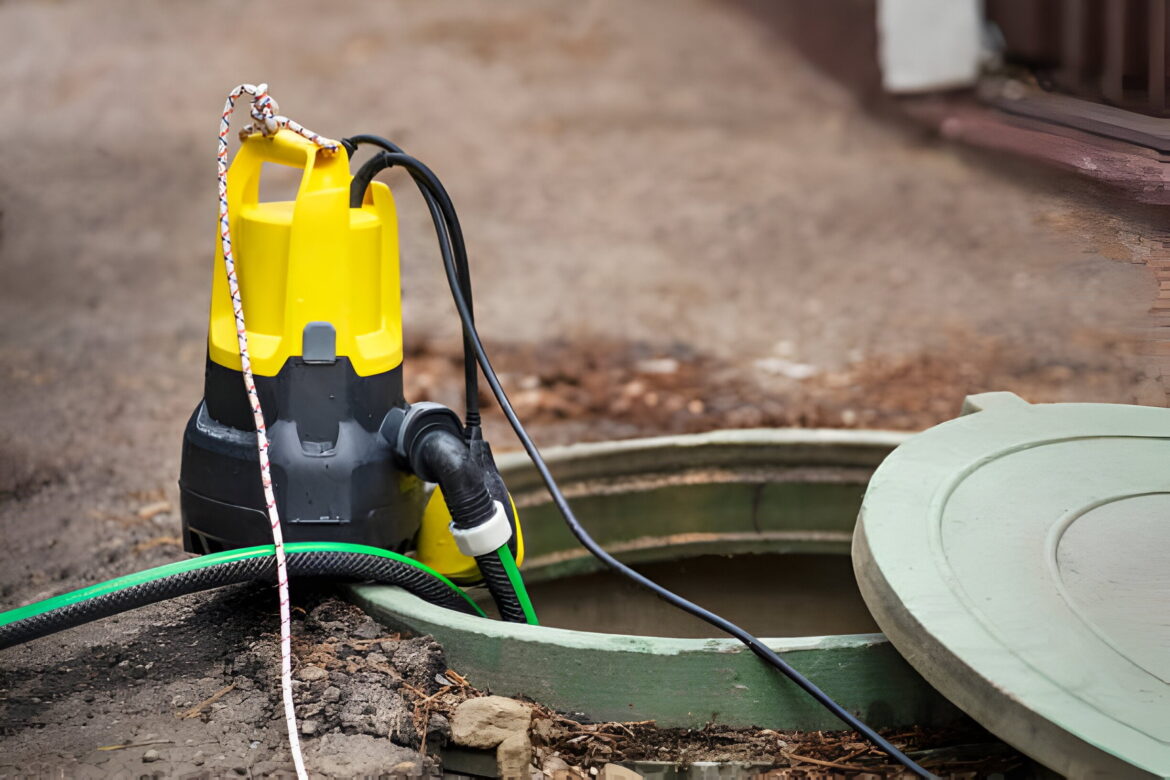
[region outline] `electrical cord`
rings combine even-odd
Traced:
[[[460,288],[468,305],[468,310],[474,324],[474,310],[471,284],[465,244],[460,226],[457,222],[449,227],[441,218],[433,197],[423,184],[418,183],[419,191],[431,212],[440,244],[447,242],[448,251],[452,252],[460,283]],[[480,427],[478,372],[477,361],[465,326],[463,337],[465,388],[465,420],[470,440],[472,431]],[[378,167],[373,158],[361,167],[351,183],[350,204],[352,208],[360,208],[369,183],[384,166]],[[389,153],[405,154],[401,148],[386,138],[370,134],[359,134],[339,141],[352,157],[358,145],[365,144],[374,145]]]
[[[477,331],[463,288],[458,266],[453,260],[451,249],[443,246],[447,234],[460,234],[458,219],[449,195],[433,171],[416,159],[398,151],[387,151],[379,155],[379,165],[401,167],[408,171],[421,189],[426,189],[426,199],[435,219],[445,273],[465,334],[485,378],[511,427],[533,463],[570,531],[588,551],[612,570],[650,591],[668,603],[704,621],[739,640],[760,658],[787,677],[835,716],[911,772],[922,778],[935,777],[874,730],[841,706],[811,681],[745,629],[661,586],[610,555],[594,540],[580,523],[536,446],[516,414],[492,365]],[[445,230],[439,229],[439,215],[445,222]]]

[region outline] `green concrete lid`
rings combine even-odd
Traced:
[[[915,437],[897,449],[876,472],[867,491],[854,540],[854,567],[867,605],[892,643],[929,682],[999,737],[1058,772],[1071,776],[1170,776],[1170,409],[1092,404],[1031,405],[1009,392],[968,397],[962,416]]]

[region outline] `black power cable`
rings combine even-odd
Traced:
[[[461,291],[467,301],[472,323],[474,323],[474,312],[471,283],[464,240],[458,222],[450,226],[441,220],[438,208],[433,197],[423,184],[418,183],[419,190],[432,215],[441,246],[446,245],[453,254],[453,259],[458,272]],[[472,431],[479,428],[480,422],[477,361],[465,326],[464,328],[465,420],[470,440]],[[379,170],[383,170],[386,166],[376,167],[371,160],[359,170],[351,185],[351,207],[360,207],[369,183]],[[340,142],[352,157],[357,145],[366,144],[377,146],[389,153],[404,154],[403,150],[391,141],[376,135],[360,134],[344,139]]]
[[[596,543],[579,522],[534,443],[516,414],[492,366],[476,328],[450,248],[442,247],[447,232],[458,233],[458,219],[449,196],[435,174],[420,161],[401,152],[388,151],[380,155],[379,165],[402,167],[408,171],[421,189],[426,191],[436,225],[446,275],[464,330],[485,377],[502,410],[520,442],[532,461],[571,532],[588,551],[611,569],[653,593],[670,604],[708,623],[738,639],[760,658],[783,674],[848,726],[919,777],[930,778],[936,777],[920,766],[878,733],[840,705],[756,637],[737,625],[659,585],[612,556]],[[439,225],[440,215],[446,224],[446,229]]]

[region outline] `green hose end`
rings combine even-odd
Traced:
[[[497,553],[506,573],[526,619],[526,623],[530,625],[540,625],[537,616],[512,553],[506,544],[497,549]]]

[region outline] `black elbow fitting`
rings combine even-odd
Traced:
[[[381,432],[394,449],[402,465],[426,481],[436,483],[441,487],[446,505],[456,528],[464,529],[474,528],[491,519],[495,511],[494,500],[488,488],[487,474],[482,459],[475,457],[465,437],[458,417],[450,409],[434,403],[417,403],[406,409],[392,409],[381,426]]]
[[[446,504],[456,528],[467,529],[476,527],[491,519],[495,512],[495,504],[487,488],[482,467],[473,459],[468,445],[462,437],[445,430],[434,429],[419,436],[410,453],[411,468],[423,479],[436,483],[441,487]]]
[[[511,527],[510,536],[490,543],[504,546],[515,554],[516,522],[510,499],[496,468],[490,450],[477,426],[465,432],[454,412],[438,404],[424,402],[389,411],[381,427],[381,433],[393,448],[401,465],[422,479],[439,484],[456,533],[478,528],[494,519],[499,502]],[[497,549],[474,555],[478,569],[504,620],[523,623],[528,619],[517,589]],[[500,494],[493,498],[493,489]]]

